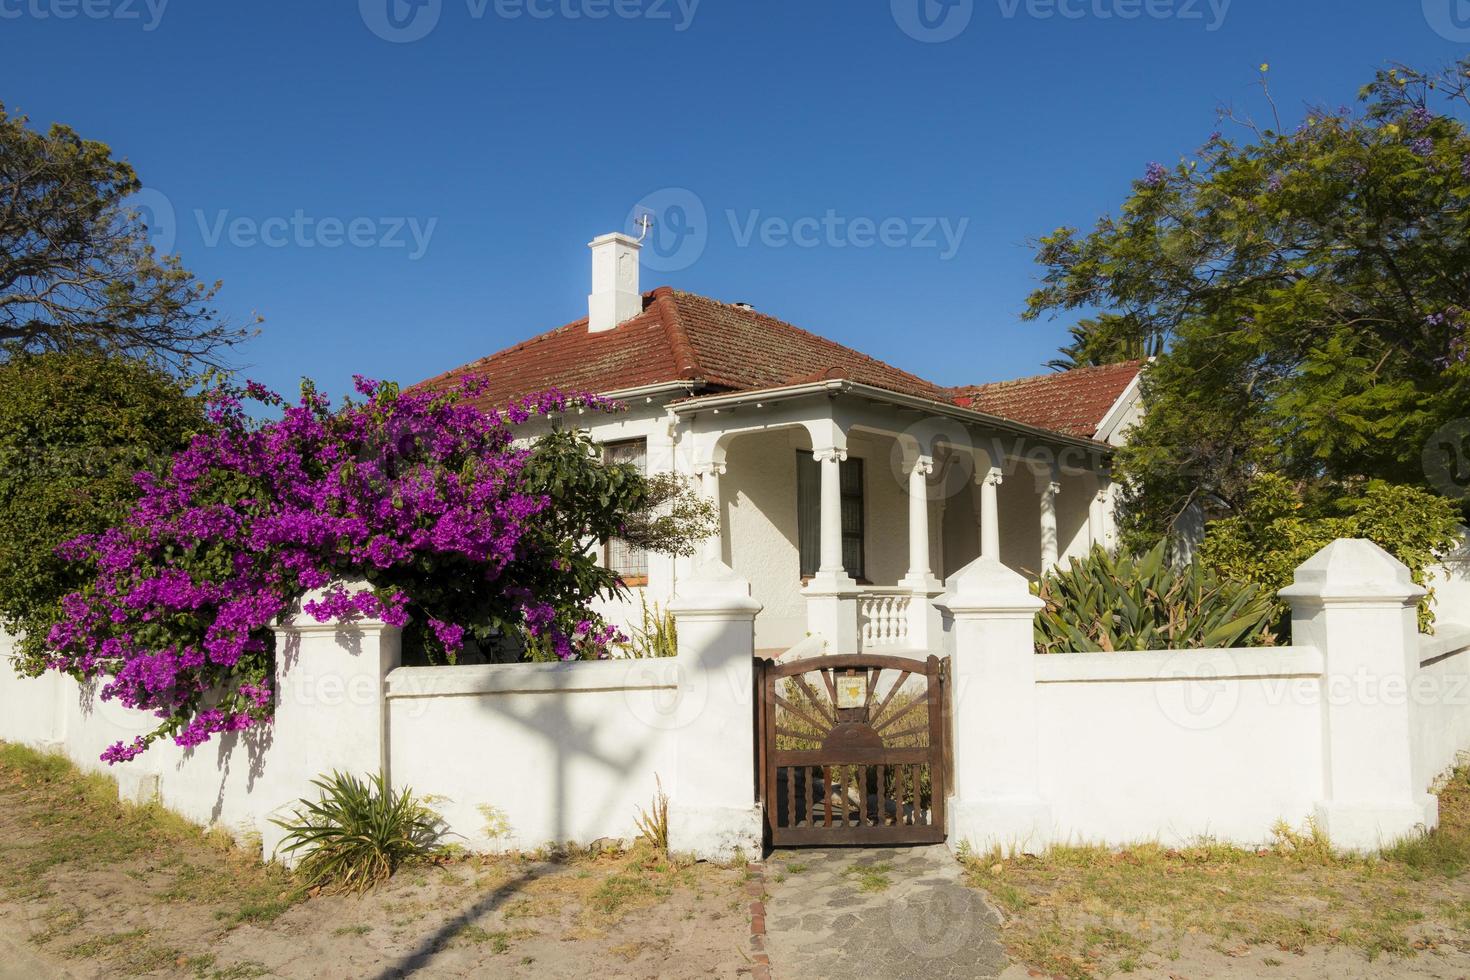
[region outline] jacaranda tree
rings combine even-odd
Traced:
[[[1065,354],[1078,364],[1160,353],[1144,377],[1147,416],[1118,458],[1126,489],[1126,521],[1134,543],[1151,544],[1193,505],[1220,516],[1242,512],[1260,473],[1277,473],[1296,484],[1307,514],[1341,515],[1371,480],[1429,488],[1423,454],[1470,403],[1470,214],[1470,58],[1441,73],[1385,69],[1364,90],[1362,108],[1322,107],[1304,109],[1299,124],[1258,123],[1227,112],[1229,127],[1176,165],[1149,164],[1116,216],[1104,218],[1087,234],[1066,227],[1041,240],[1037,259],[1045,269],[1043,284],[1030,298],[1029,316],[1075,309],[1092,315]]]
[[[63,618],[48,635],[52,667],[82,679],[102,679],[101,697],[155,713],[161,721],[154,732],[105,752],[107,762],[130,760],[161,736],[192,747],[221,732],[242,730],[268,722],[274,703],[273,621],[298,614],[319,620],[373,616],[405,629],[433,654],[452,660],[468,636],[485,643],[517,635],[565,659],[603,655],[616,633],[589,609],[595,595],[619,589],[618,579],[589,555],[588,542],[620,535],[646,547],[686,553],[709,531],[709,513],[697,509],[678,528],[649,513],[665,505],[688,517],[677,486],[644,478],[631,467],[606,465],[585,435],[562,429],[524,446],[514,441],[515,427],[535,416],[556,418],[572,407],[604,412],[617,406],[594,396],[548,392],[494,413],[473,404],[474,381],[450,393],[412,392],[358,378],[359,398],[335,410],[309,384],[294,405],[253,383],[242,390],[220,389],[208,396],[209,431],[194,438],[163,475],[139,474],[140,499],[121,526],[66,543],[63,556],[94,568],[92,581],[63,601]],[[280,412],[279,419],[253,423],[242,405],[247,399]]]

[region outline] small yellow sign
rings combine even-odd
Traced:
[[[855,709],[863,707],[866,703],[867,687],[867,680],[866,675],[845,675],[836,677],[837,697],[837,708],[842,709]]]

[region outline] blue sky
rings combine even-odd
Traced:
[[[1065,223],[1086,226],[1118,204],[1151,159],[1171,163],[1207,138],[1222,100],[1258,110],[1257,67],[1265,61],[1282,107],[1350,102],[1375,68],[1393,60],[1434,67],[1470,51],[1470,0],[795,0],[257,0],[248,4],[150,0],[0,0],[0,100],[42,126],[58,120],[109,144],[138,168],[186,265],[204,278],[225,280],[219,305],[236,318],[264,315],[263,333],[238,354],[243,373],[289,392],[304,373],[341,393],[354,372],[411,383],[585,314],[591,237],[624,227],[641,201],[661,217],[663,270],[644,269],[644,288],[667,284],[754,306],[946,384],[1035,374],[1065,336],[1066,320],[1026,325],[1017,318],[1037,273],[1027,241]]]

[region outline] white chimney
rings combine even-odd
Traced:
[[[642,244],[637,240],[621,233],[612,233],[595,238],[589,245],[592,252],[592,290],[589,296],[589,332],[601,332],[609,330],[643,312],[643,305],[639,282],[639,254]]]

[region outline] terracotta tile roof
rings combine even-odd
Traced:
[[[1084,368],[983,385],[950,389],[950,397],[958,405],[1058,432],[1089,438],[1093,437],[1106,415],[1141,370],[1140,360],[1116,364]]]
[[[513,398],[554,386],[566,390],[587,390],[601,393],[681,380],[698,381],[701,391],[738,391],[770,388],[825,378],[839,378],[934,400],[947,400],[944,389],[883,362],[759,312],[665,287],[644,295],[644,312],[609,331],[590,334],[584,318],[424,382],[421,386],[440,390],[468,373],[489,377],[490,385],[480,400],[487,405],[501,405]]]
[[[489,386],[477,400],[486,407],[499,407],[514,398],[549,388],[603,393],[686,380],[697,394],[762,390],[827,379],[840,379],[941,402],[948,402],[1040,427],[1088,439],[1139,368],[1137,364],[1076,371],[977,387],[946,389],[867,355],[756,311],[663,286],[644,295],[644,312],[607,332],[589,333],[586,318],[566,325],[426,381],[417,387],[442,390],[468,374],[489,378]]]

